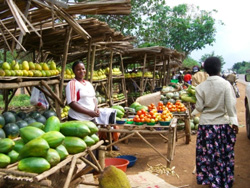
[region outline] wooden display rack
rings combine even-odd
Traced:
[[[136,135],[137,136],[141,139],[149,146],[158,154],[164,159],[166,160],[167,166],[169,168],[174,157],[176,142],[177,128],[176,124],[177,120],[177,118],[173,118],[171,121],[169,126],[162,126],[158,124],[154,125],[155,126],[146,125],[142,125],[126,124],[122,125],[118,124],[115,126],[119,126],[119,129],[112,129],[113,125],[103,126],[98,130],[101,132],[107,132],[108,134],[109,142],[110,144],[106,146],[107,150],[109,147],[112,151],[112,146],[121,141],[126,140],[131,137]],[[141,135],[146,133],[147,134],[157,134],[161,136],[162,138],[168,142],[168,145],[167,156],[165,156],[156,149],[158,148],[155,147]],[[114,132],[124,133],[127,135],[126,136],[118,140],[119,141],[112,142],[112,133]],[[167,137],[163,134],[168,134],[168,136]],[[160,130],[155,130],[158,128]]]
[[[85,151],[74,155],[70,155],[65,159],[55,166],[51,168],[51,169],[40,174],[24,172],[17,170],[17,163],[10,165],[5,169],[0,169],[0,173],[1,177],[0,181],[3,183],[11,182],[21,184],[27,184],[39,187],[41,186],[46,187],[54,187],[54,183],[58,187],[66,188],[75,186],[78,184],[90,184],[87,182],[83,182],[81,176],[87,173],[94,168],[98,172],[102,172],[103,168],[97,160],[92,151],[99,148],[103,143],[103,141],[99,141],[99,142],[92,146],[87,148]],[[56,175],[56,173],[61,173],[63,172],[67,172],[65,180],[61,177],[58,182],[57,180],[56,183],[54,178],[53,180],[53,175]],[[85,164],[90,165],[85,168],[83,168],[77,171],[76,167],[79,160],[83,161]],[[85,158],[88,154],[94,162],[94,163]],[[64,185],[60,185],[61,182]],[[68,166],[66,165],[71,164]]]

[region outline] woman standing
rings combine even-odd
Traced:
[[[221,62],[219,58],[215,57],[208,57],[204,64],[204,70],[210,75],[207,79],[196,87],[196,95],[197,101],[192,115],[201,114],[197,133],[196,154],[196,162],[197,182],[198,184],[209,185],[214,188],[228,188],[232,187],[234,180],[234,147],[236,140],[236,135],[238,132],[238,123],[236,111],[236,99],[231,84],[220,76],[221,66]]]
[[[66,96],[67,102],[70,107],[70,109],[68,113],[68,120],[87,120],[94,121],[94,118],[99,116],[99,110],[97,104],[97,100],[95,96],[95,91],[92,85],[89,81],[84,80],[84,79],[86,72],[85,66],[82,61],[77,61],[72,65],[72,69],[76,77],[69,82],[68,83],[66,87]]]

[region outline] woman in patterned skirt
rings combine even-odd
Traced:
[[[220,76],[221,66],[221,62],[219,58],[215,57],[208,57],[204,64],[204,69],[209,75],[208,79],[197,86],[196,87],[196,96],[197,100],[194,111],[192,112],[192,116],[200,114],[200,119],[197,133],[196,154],[196,164],[197,182],[198,184],[209,185],[213,188],[231,188],[234,181],[234,147],[236,140],[236,135],[238,132],[238,123],[236,111],[236,98],[231,84]]]

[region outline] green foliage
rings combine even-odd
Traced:
[[[13,97],[9,105],[9,107],[26,107],[31,106],[30,101],[30,96],[25,94],[21,94],[17,96],[15,96]],[[0,95],[0,107],[4,107],[4,104],[3,95]]]
[[[250,68],[250,62],[242,61],[243,62],[238,62],[233,65],[232,69],[235,71],[237,72],[235,73],[242,74],[246,74],[246,70],[249,70]]]
[[[188,67],[191,68],[196,65],[200,66],[199,65],[199,63],[195,60],[188,56],[188,57],[184,59],[183,64],[184,67]]]
[[[182,4],[172,8],[166,5],[165,0],[132,0],[131,3],[132,7],[131,14],[127,15],[94,15],[94,17],[109,24],[109,26],[121,32],[125,35],[131,35],[136,37],[135,45],[140,47],[163,46],[174,49],[189,55],[192,51],[204,48],[207,45],[212,45],[215,40],[215,35],[216,31],[215,24],[216,20],[212,17],[212,13],[217,12],[214,10],[210,11],[200,10],[199,7],[191,6],[184,4]]]
[[[200,58],[200,63],[205,61],[207,58],[212,56],[217,57],[221,60],[222,66],[223,69],[223,65],[224,66],[226,62],[225,62],[223,57],[220,55],[215,55],[214,51],[213,50],[210,54],[206,54],[202,55],[201,60]]]

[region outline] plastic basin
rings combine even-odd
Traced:
[[[137,161],[137,157],[136,157],[132,155],[123,155],[116,157],[119,158],[125,159],[129,161],[128,167],[130,167],[134,166],[135,162]]]
[[[128,164],[129,164],[129,160],[121,158],[106,158],[105,161],[105,167],[111,166],[112,165],[118,168],[119,169],[124,170],[122,171],[126,172]]]

